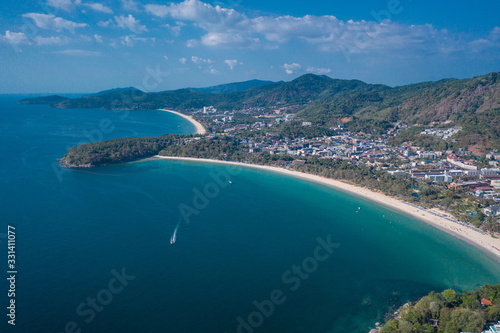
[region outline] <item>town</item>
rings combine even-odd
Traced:
[[[500,153],[494,150],[482,156],[477,156],[464,149],[452,150],[437,150],[432,147],[422,148],[409,141],[397,145],[391,143],[398,134],[411,126],[398,121],[388,132],[373,134],[360,132],[356,133],[348,131],[344,123],[326,128],[321,124],[297,117],[293,112],[298,109],[297,104],[285,107],[267,109],[261,108],[247,108],[229,111],[219,111],[212,106],[206,106],[202,109],[189,110],[191,114],[212,132],[206,138],[225,137],[234,139],[250,154],[268,154],[274,156],[273,161],[274,166],[290,168],[304,163],[309,156],[321,159],[341,160],[358,167],[363,165],[389,174],[409,177],[417,183],[432,187],[437,191],[450,190],[463,194],[467,198],[454,217],[461,221],[471,222],[475,227],[479,227],[481,221],[489,220],[488,231],[500,232]],[[459,135],[461,128],[448,121],[442,124],[431,123],[439,128],[427,128],[419,133],[424,136],[436,136],[446,140],[453,140],[453,135]],[[412,195],[418,200],[421,187],[416,185]],[[323,135],[315,136],[320,131]]]

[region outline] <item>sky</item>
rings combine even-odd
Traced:
[[[156,0],[48,0],[26,1],[0,1],[0,93],[90,93],[112,88],[133,86],[147,92],[163,91],[188,87],[200,87],[256,79],[278,81],[289,81],[303,74],[312,73],[342,79],[355,79],[394,86],[446,78],[466,78],[500,71],[500,4],[499,0],[467,1],[391,0],[309,1],[279,0],[189,0],[172,2]]]

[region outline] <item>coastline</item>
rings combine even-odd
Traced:
[[[175,111],[164,109],[158,109],[159,111],[163,111],[172,113],[182,117],[192,123],[196,128],[196,134],[200,134],[201,135],[206,134],[206,130],[202,124],[197,121],[191,116],[186,115]]]
[[[178,157],[162,156],[156,155],[155,158],[175,160],[215,163],[221,164],[236,165],[269,171],[279,173],[325,185],[357,196],[370,201],[375,202],[403,213],[418,219],[477,247],[487,253],[493,255],[496,259],[500,261],[500,239],[495,238],[477,231],[455,220],[446,212],[436,209],[423,209],[411,204],[385,195],[360,186],[350,184],[337,180],[276,167],[266,166],[235,162],[196,158]]]

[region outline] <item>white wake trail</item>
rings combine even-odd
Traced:
[[[176,226],[172,235],[170,239],[170,243],[173,244],[176,242],[177,232],[179,228],[180,224],[180,221],[179,221]]]

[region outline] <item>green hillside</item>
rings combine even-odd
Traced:
[[[350,131],[378,132],[382,133],[399,122],[409,125],[418,125],[427,126],[448,121],[451,125],[460,125],[464,129],[457,135],[448,144],[466,147],[478,154],[493,149],[500,149],[500,73],[491,73],[470,79],[447,79],[434,82],[426,82],[397,87],[391,87],[383,85],[367,84],[358,80],[342,80],[310,74],[304,75],[291,81],[267,84],[242,91],[235,91],[227,93],[212,93],[191,89],[182,89],[157,93],[144,93],[136,89],[113,91],[95,96],[86,96],[81,98],[62,101],[52,106],[63,108],[90,108],[101,107],[107,109],[149,109],[168,108],[181,111],[200,108],[211,105],[223,111],[251,107],[261,107],[269,110],[286,106],[293,106],[292,110],[300,119],[322,123],[326,126],[333,126],[344,123]],[[243,83],[237,83],[220,89],[234,89]]]

